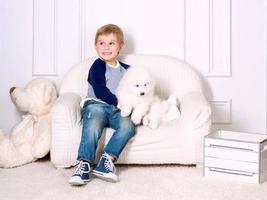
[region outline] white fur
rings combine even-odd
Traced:
[[[121,110],[121,114],[123,117],[130,116],[134,124],[140,124],[143,118],[147,113],[151,104],[158,100],[154,95],[155,84],[148,71],[143,68],[139,67],[130,67],[125,73],[119,84],[116,94],[118,99],[118,106]]]
[[[14,127],[11,133],[7,134],[0,130],[0,167],[9,168],[23,165],[34,161],[45,156],[50,151],[51,133],[51,126],[50,111],[53,104],[57,97],[55,86],[47,79],[38,78],[31,81],[23,88],[18,87],[10,94],[12,102],[13,102],[17,109],[25,113],[22,117],[21,122]]]
[[[153,129],[158,128],[159,125],[164,123],[178,119],[180,116],[180,111],[179,111],[176,99],[174,96],[170,96],[167,100],[163,100],[155,102],[151,105],[150,109],[148,114],[144,116],[143,120],[143,124]]]

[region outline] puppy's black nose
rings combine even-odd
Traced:
[[[142,96],[146,93],[142,92],[141,91],[140,96]]]

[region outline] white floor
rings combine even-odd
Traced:
[[[267,182],[260,184],[251,184],[213,179],[202,176],[202,169],[193,167],[181,167],[176,165],[150,166],[118,166],[117,168],[120,178],[120,182],[116,183],[110,183],[94,178],[86,186],[78,187],[71,186],[66,182],[74,169],[55,169],[49,161],[43,160],[17,168],[11,169],[0,169],[0,200],[52,200],[56,199],[61,200],[110,200],[114,199],[119,200],[187,200],[267,200]]]

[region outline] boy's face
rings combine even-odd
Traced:
[[[119,54],[120,49],[122,48],[122,44],[118,41],[117,36],[112,33],[111,34],[103,35],[99,35],[97,39],[97,43],[95,44],[95,48],[99,57],[101,58],[109,64],[111,65],[115,65]]]

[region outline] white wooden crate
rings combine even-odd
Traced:
[[[227,131],[220,130],[205,136],[204,141],[204,175],[211,177],[218,177],[226,179],[242,181],[252,183],[260,183],[264,182],[267,178],[267,135]]]

